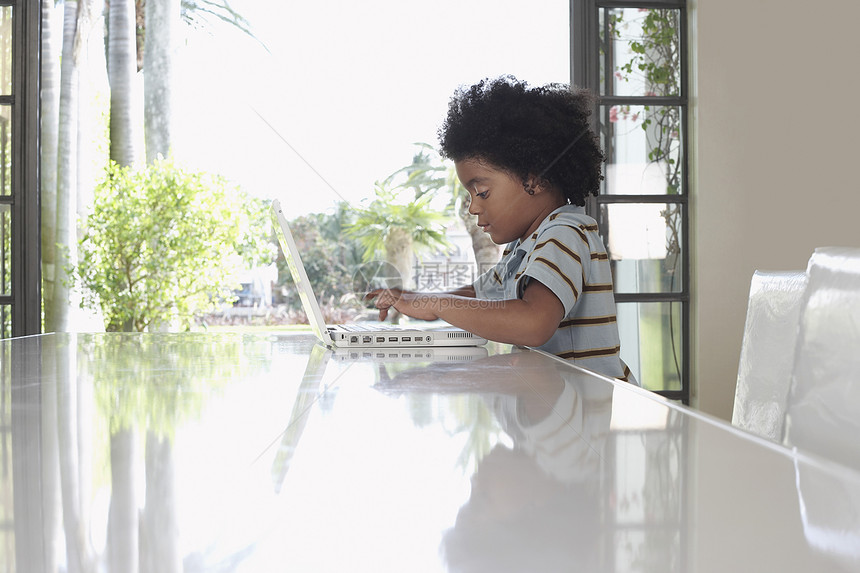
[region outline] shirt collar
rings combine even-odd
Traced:
[[[560,207],[555,210],[541,222],[534,232],[523,240],[518,239],[510,244],[509,249],[512,253],[521,250],[526,252],[532,249],[536,241],[537,237],[554,216],[567,213],[572,214],[585,214],[585,208],[581,206],[577,206],[568,204]]]

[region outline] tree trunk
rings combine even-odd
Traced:
[[[472,241],[473,250],[479,274],[487,270],[500,260],[500,247],[491,240],[490,236],[477,226],[475,217],[468,212],[468,208],[465,202],[459,206],[459,216],[463,221]]]
[[[385,246],[386,260],[397,268],[402,278],[403,286],[404,289],[412,289],[414,283],[413,278],[414,258],[412,237],[407,229],[393,228],[389,232],[385,240]]]
[[[43,533],[44,543],[44,561],[45,571],[58,572],[62,561],[62,497],[60,491],[60,459],[58,423],[58,408],[57,367],[55,353],[45,352],[42,356],[42,369],[55,375],[44,377],[40,386],[41,398],[41,406],[40,410],[41,420],[42,497],[42,509],[44,529]]]
[[[79,69],[76,54],[76,40],[78,33],[78,21],[79,3],[75,0],[66,0],[64,7],[63,39],[57,152],[56,233],[54,239],[54,266],[53,319],[51,324],[46,324],[46,331],[64,332],[70,330],[71,296],[67,266],[77,263],[77,250],[75,229],[77,166],[78,161],[77,146]]]
[[[180,0],[147,0],[145,7],[146,37],[143,60],[144,82],[144,127],[146,160],[148,164],[153,163],[159,156],[168,157],[172,146],[172,114],[173,108],[172,87],[174,79],[173,64],[176,28],[180,20]]]
[[[414,263],[413,240],[409,232],[406,229],[392,228],[385,240],[385,245],[386,261],[394,266],[398,271],[402,280],[402,289],[410,289],[414,288],[413,273]],[[401,313],[393,308],[389,312],[389,319],[392,324],[399,324],[401,317]]]
[[[40,184],[41,202],[41,245],[45,331],[50,332],[55,330],[54,305],[55,253],[57,214],[58,139],[60,84],[60,74],[59,57],[55,52],[56,38],[53,24],[54,0],[41,0],[41,63],[40,126],[41,133],[40,166],[41,180]]]
[[[67,0],[64,5],[62,60],[60,72],[60,93],[57,134],[56,221],[52,247],[54,251],[54,287],[52,295],[53,318],[46,325],[46,331],[70,331],[72,311],[76,304],[72,297],[71,283],[68,269],[77,263],[77,250],[78,170],[81,159],[79,145],[81,58],[86,49],[84,45],[95,20],[95,0]]]
[[[82,516],[80,451],[81,445],[79,439],[80,421],[78,415],[78,382],[74,374],[76,370],[76,354],[77,346],[74,341],[57,353],[57,368],[56,379],[69,381],[66,386],[57,389],[57,421],[60,481],[62,500],[62,509],[65,538],[67,569],[70,573],[88,573],[94,570],[94,559],[88,541],[89,524]]]
[[[139,565],[139,536],[137,500],[134,484],[135,476],[135,432],[129,428],[124,428],[110,435],[111,489],[111,497],[108,521],[107,555],[109,572],[137,573]]]
[[[180,0],[147,0],[145,4],[145,24],[146,32],[143,59],[144,85],[144,130],[146,163],[151,164],[159,158],[169,157],[172,146],[172,111],[173,106],[172,89],[174,79],[173,64],[176,27],[180,21]],[[169,331],[175,327],[171,319],[149,325],[149,331]]]
[[[179,531],[176,510],[175,466],[171,440],[165,436],[159,436],[151,430],[147,433],[146,444],[146,500],[141,521],[141,573],[182,573],[183,567],[182,558],[179,547]]]
[[[135,5],[133,0],[111,0],[108,15],[108,46],[107,66],[111,91],[110,104],[110,159],[122,166],[132,165],[136,159],[134,120],[134,106],[135,98],[134,81],[137,68],[136,47]]]

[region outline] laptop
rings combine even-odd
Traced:
[[[365,348],[349,347],[340,347],[334,348],[331,357],[333,361],[342,363],[365,362],[375,362],[388,363],[392,362],[424,364],[432,362],[467,362],[487,358],[489,354],[485,346],[476,345],[474,346],[436,346],[414,347],[369,347]]]
[[[372,348],[392,347],[475,346],[486,344],[487,340],[462,329],[451,326],[428,327],[387,325],[370,323],[360,324],[326,325],[317,299],[313,291],[302,262],[300,254],[279,201],[274,199],[271,204],[271,213],[273,225],[312,330],[322,343],[329,347]]]

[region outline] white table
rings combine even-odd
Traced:
[[[56,334],[0,341],[3,387],[2,516],[0,570],[29,571],[85,570],[132,571],[142,561],[140,571],[369,572],[599,572],[860,571],[860,478],[857,474],[764,442],[729,425],[626,384],[614,382],[534,351],[490,344],[477,355],[402,356],[363,356],[329,352],[305,335],[170,334]]]

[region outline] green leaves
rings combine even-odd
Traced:
[[[391,247],[390,238],[405,235],[409,237],[416,251],[450,246],[443,227],[451,218],[451,213],[458,190],[462,188],[452,168],[444,164],[429,143],[415,143],[419,150],[413,157],[411,164],[400,169],[375,185],[374,199],[352,209],[355,218],[347,228],[347,235],[358,240],[365,249],[363,257],[365,261],[385,256],[387,249]],[[444,205],[430,205],[446,193],[452,196]]]
[[[616,63],[615,72],[619,81],[629,82],[635,79],[643,82],[646,90],[654,95],[677,95],[680,89],[678,75],[680,64],[680,37],[678,33],[678,19],[681,13],[676,9],[635,9],[630,8],[610,11],[610,27],[613,32],[612,37],[618,41],[620,52],[628,52],[629,60]],[[629,20],[622,15],[626,12],[630,14]]]
[[[231,277],[243,264],[243,260],[263,257],[265,236],[259,238],[262,229],[269,229],[259,204],[247,199],[235,189],[227,191],[224,180],[204,174],[183,171],[168,160],[160,160],[139,170],[112,165],[95,191],[95,208],[87,220],[85,233],[80,242],[80,261],[72,276],[83,288],[83,306],[102,311],[108,331],[142,331],[149,327],[176,321],[188,328],[195,314],[204,312],[231,298]]]
[[[347,229],[348,235],[358,239],[365,248],[364,260],[371,260],[380,256],[384,256],[387,239],[394,229],[406,230],[411,236],[415,246],[421,248],[444,247],[448,245],[443,226],[448,218],[445,214],[432,208],[430,204],[434,197],[433,193],[426,193],[412,200],[404,201],[401,195],[409,193],[401,186],[392,188],[386,185],[378,183],[375,190],[375,198],[370,202],[355,209],[356,219]]]

